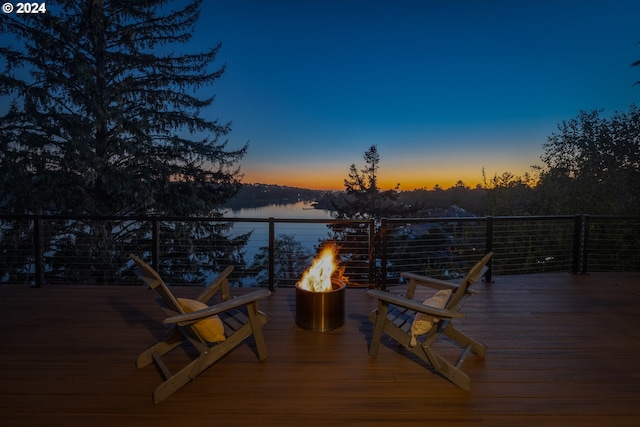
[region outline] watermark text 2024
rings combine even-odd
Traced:
[[[2,12],[9,14],[13,13],[20,14],[39,14],[46,13],[47,9],[46,7],[46,3],[34,2],[25,3],[21,2],[15,3],[15,5],[9,2],[2,3]]]

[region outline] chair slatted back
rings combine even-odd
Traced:
[[[140,279],[157,292],[168,309],[178,313],[184,313],[174,296],[158,273],[149,265],[131,253],[130,256],[136,264],[137,268],[135,272]]]
[[[465,277],[456,291],[452,295],[446,306],[447,309],[457,309],[459,304],[462,302],[470,286],[476,283],[484,274],[488,268],[487,264],[493,255],[493,252],[488,252],[485,256],[472,267]]]

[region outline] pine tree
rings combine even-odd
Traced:
[[[0,93],[15,97],[11,108],[0,120],[2,157],[3,208],[19,213],[44,212],[112,215],[150,212],[175,215],[210,214],[236,192],[239,186],[239,171],[231,168],[245,153],[247,146],[228,151],[224,138],[230,131],[230,124],[203,118],[200,111],[212,104],[214,97],[200,97],[196,92],[220,78],[225,66],[212,67],[221,46],[217,45],[203,53],[174,53],[173,46],[189,41],[200,11],[200,1],[195,1],[180,10],[173,10],[161,0],[135,1],[77,0],[48,3],[49,12],[33,16],[7,15],[0,22],[2,32],[11,33],[22,46],[4,47],[0,52],[8,67],[0,78]]]
[[[355,164],[350,165],[348,178],[344,180],[345,195],[339,203],[334,203],[334,208],[336,219],[347,220],[363,220],[358,223],[339,223],[329,226],[333,233],[332,239],[341,247],[348,248],[350,260],[358,260],[365,264],[374,259],[374,264],[368,264],[367,279],[363,278],[362,272],[355,269],[347,269],[344,274],[353,281],[360,281],[365,280],[379,284],[381,271],[380,256],[382,238],[381,233],[381,219],[402,214],[406,209],[397,203],[399,183],[394,189],[384,191],[380,190],[378,183],[378,172],[380,165],[380,156],[376,145],[372,145],[364,154],[365,167],[359,170]],[[374,236],[372,242],[368,241],[372,231]],[[374,231],[370,227],[370,220],[374,225]]]
[[[380,166],[380,157],[376,145],[372,145],[364,154],[365,167],[360,171],[355,164],[350,165],[348,178],[344,180],[345,192],[346,196],[342,204],[334,206],[337,213],[337,219],[378,219],[398,213],[400,209],[394,203],[397,199],[398,184],[394,189],[381,191],[378,185],[378,170]]]
[[[203,52],[182,53],[181,47],[191,39],[200,11],[201,1],[171,3],[165,0],[54,0],[47,2],[48,13],[32,15],[6,15],[0,22],[0,32],[8,35],[13,45],[0,47],[0,61],[6,66],[0,77],[0,95],[12,100],[11,107],[0,119],[0,207],[4,213],[41,213],[103,215],[155,214],[189,216],[222,216],[219,208],[239,190],[241,176],[236,163],[244,156],[248,145],[229,150],[226,138],[231,129],[230,124],[203,117],[202,112],[215,101],[208,87],[219,79],[225,69],[224,65],[213,65],[222,45],[218,44]],[[113,239],[118,225],[111,222],[90,226],[80,224],[59,233],[88,234],[98,242],[87,252],[104,261],[113,250],[105,242]],[[184,238],[212,239],[224,230],[224,225],[208,231],[188,231],[179,223],[172,230],[180,229]],[[72,258],[75,250],[68,245],[63,252]]]

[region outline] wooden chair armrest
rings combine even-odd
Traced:
[[[408,272],[402,272],[401,276],[409,280],[406,297],[411,299],[414,298],[417,285],[425,286],[436,290],[449,289],[454,293],[460,288],[460,284],[455,282],[432,278],[430,277]],[[473,294],[478,294],[478,291],[467,288],[466,293]]]
[[[366,293],[377,298],[377,299],[393,305],[409,309],[442,319],[447,319],[460,318],[464,317],[464,314],[460,312],[428,306],[416,301],[410,300],[406,298],[383,291],[379,290],[368,290]]]
[[[454,282],[448,281],[408,272],[401,272],[401,276],[409,280],[406,295],[407,299],[414,299],[417,285],[423,286],[438,290],[444,290],[448,289],[455,293],[460,285]]]
[[[417,284],[430,287],[434,289],[451,289],[453,292],[459,288],[459,284],[449,281],[443,280],[408,272],[402,272],[401,275],[402,277],[414,282]]]
[[[212,298],[214,294],[220,290],[222,291],[222,299],[225,300],[229,299],[230,295],[228,288],[228,281],[227,279],[234,269],[233,265],[227,267],[212,281],[206,286],[204,290],[200,293],[196,299],[201,302],[206,303]]]
[[[262,298],[269,296],[271,292],[265,289],[261,289],[250,293],[233,298],[227,300],[209,307],[205,309],[196,311],[189,313],[171,316],[163,320],[163,323],[168,324],[173,324],[177,323],[181,327],[229,310],[253,303]]]

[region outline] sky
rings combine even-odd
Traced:
[[[482,182],[483,167],[488,178],[507,172],[517,175],[532,172],[531,165],[540,165],[546,139],[558,131],[558,125],[577,116],[580,111],[603,110],[603,116],[625,110],[640,99],[640,68],[629,65],[640,58],[640,1],[633,0],[206,0],[190,47],[223,45],[216,62],[227,66],[224,76],[210,88],[216,95],[216,102],[204,115],[233,123],[229,147],[238,147],[249,141],[249,151],[240,163],[244,183],[263,183],[321,189],[343,189],[351,164],[364,168],[364,151],[376,144],[380,155],[379,186],[385,190],[399,184],[401,191],[438,186],[448,188],[460,180],[470,187]]]
[[[482,183],[484,170],[487,178],[507,172],[521,176],[542,163],[543,145],[562,122],[577,117],[580,111],[602,110],[603,118],[640,101],[640,68],[630,64],[640,58],[640,0],[205,0],[191,42],[176,48],[183,52],[198,52],[223,43],[214,66],[227,65],[224,75],[211,86],[199,89],[202,99],[215,94],[216,102],[202,113],[205,118],[233,124],[228,139],[229,150],[249,144],[247,155],[239,162],[243,183],[264,183],[316,189],[342,190],[352,164],[365,168],[364,153],[375,144],[380,156],[378,187],[385,189],[447,188],[462,180],[470,188]]]

